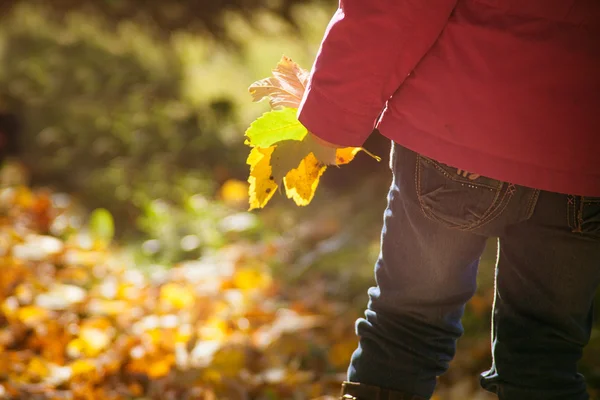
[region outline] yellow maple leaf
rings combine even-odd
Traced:
[[[247,159],[247,164],[250,165],[250,174],[248,179],[249,185],[249,196],[250,210],[264,207],[274,194],[278,186],[272,176],[272,168],[270,164],[270,159],[275,147],[263,148],[253,147]]]
[[[298,167],[288,172],[284,179],[285,188],[287,197],[295,201],[298,206],[303,206],[308,205],[314,196],[317,187],[321,176],[327,167],[318,161],[311,152],[307,157],[303,159]]]

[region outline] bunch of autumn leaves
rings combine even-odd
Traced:
[[[253,83],[248,89],[255,103],[268,97],[271,110],[254,121],[246,132],[246,144],[252,147],[247,162],[250,166],[249,185],[249,195],[250,209],[262,208],[267,204],[282,183],[286,195],[299,206],[308,205],[313,198],[321,176],[330,164],[337,166],[351,162],[359,151],[366,150],[357,147],[339,148],[325,146],[317,142],[297,118],[297,110],[303,97],[309,78],[309,71],[300,67],[289,58],[284,56],[272,72],[272,76]],[[366,152],[375,158],[379,158]]]

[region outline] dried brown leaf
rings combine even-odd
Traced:
[[[273,76],[255,82],[248,88],[254,102],[260,101],[268,97],[272,109],[279,109],[285,107],[294,108],[298,108],[303,97],[309,77],[309,72],[298,65],[288,57],[284,55],[272,72]]]

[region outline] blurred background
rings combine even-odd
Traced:
[[[311,205],[299,209],[280,194],[262,211],[247,213],[247,149],[242,135],[251,122],[268,109],[267,103],[252,104],[246,88],[254,81],[268,76],[283,54],[309,70],[327,24],[337,5],[333,0],[203,0],[199,1],[67,0],[52,1],[18,0],[0,3],[0,185],[0,259],[6,272],[0,282],[0,349],[0,398],[91,398],[308,399],[335,395],[356,342],[352,325],[365,306],[377,252],[386,192],[391,178],[387,165],[389,142],[375,133],[364,146],[384,159],[379,163],[361,153],[351,165],[327,170]],[[437,399],[490,399],[477,389],[477,374],[489,367],[489,330],[496,243],[493,239],[481,263],[479,291],[468,306],[464,320],[466,332],[450,372],[441,379]],[[593,390],[600,389],[600,331],[597,327],[581,366]]]

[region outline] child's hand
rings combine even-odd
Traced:
[[[326,141],[311,133],[309,133],[312,137],[313,140],[317,143],[323,146],[333,148],[339,148],[344,147]]]

